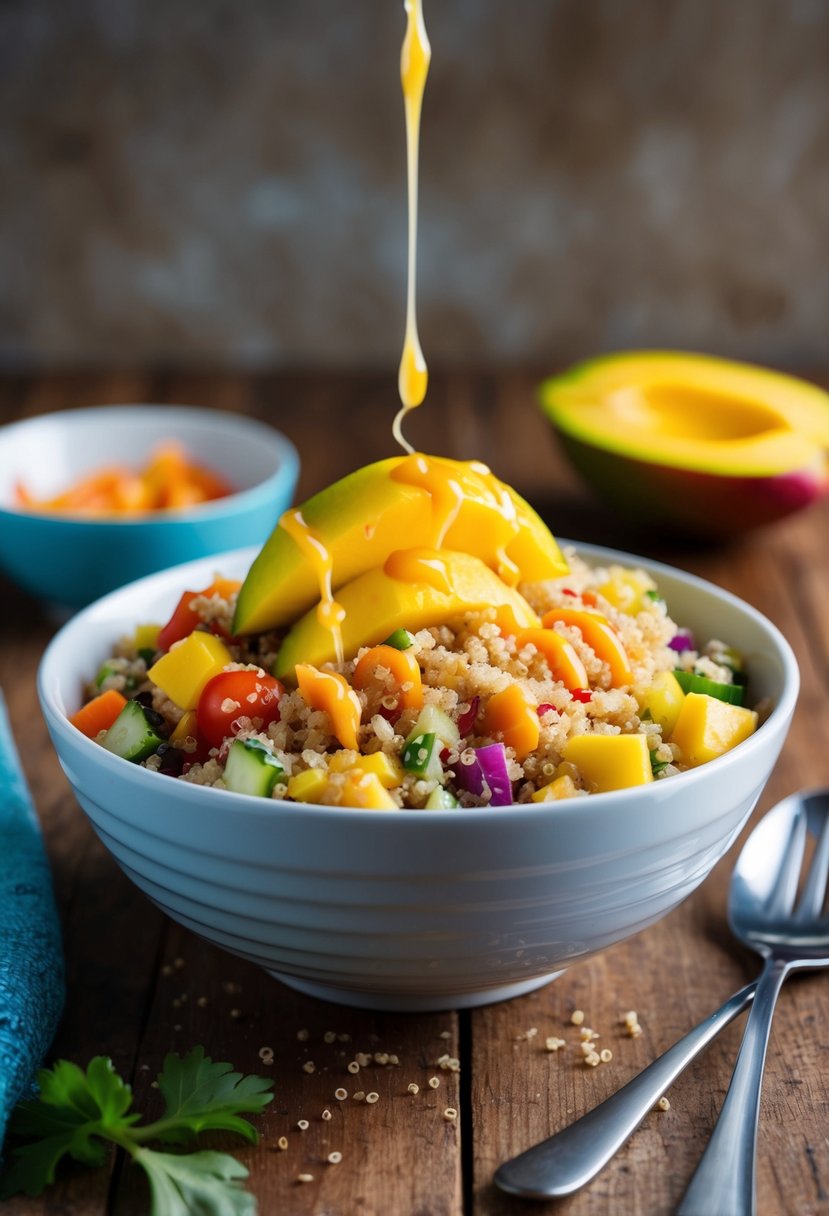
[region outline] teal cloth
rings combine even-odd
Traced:
[[[64,967],[60,927],[54,900],[51,876],[38,823],[14,743],[4,700],[0,691],[0,1150],[11,1110],[21,1098],[31,1095],[36,1073],[54,1036],[64,1002]]]

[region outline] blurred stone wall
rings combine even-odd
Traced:
[[[404,15],[400,0],[0,0],[0,359],[6,366],[34,361],[396,364],[403,330],[406,231],[404,131],[398,72]],[[553,362],[608,347],[676,344],[784,363],[826,363],[829,323],[829,0],[424,0],[434,59],[425,102],[421,174],[420,328],[425,353],[433,363]]]

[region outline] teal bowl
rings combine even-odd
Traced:
[[[38,416],[0,428],[0,568],[10,580],[33,596],[65,612],[82,607],[123,584],[178,563],[246,545],[261,545],[292,501],[299,470],[298,454],[289,440],[268,425],[240,415],[192,407],[141,405],[93,407]],[[141,467],[161,442],[179,441],[191,459],[219,473],[236,489],[231,495],[197,506],[128,516],[96,519],[16,508],[14,504],[15,484],[21,480],[36,498],[49,498],[79,479],[109,464]]]

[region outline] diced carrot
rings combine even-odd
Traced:
[[[128,700],[116,689],[109,689],[94,698],[69,717],[69,721],[86,736],[94,739],[102,731],[111,727]]]
[[[313,708],[325,711],[331,720],[332,732],[343,746],[355,751],[359,750],[357,733],[360,723],[362,708],[359,698],[343,676],[334,672],[322,671],[309,664],[297,664],[295,669],[298,686],[307,703]]]
[[[352,686],[361,690],[377,679],[375,674],[378,667],[387,669],[391,674],[395,687],[388,690],[390,696],[395,696],[397,703],[396,708],[421,708],[423,704],[423,694],[420,668],[416,658],[410,649],[400,650],[388,645],[382,644],[371,648],[362,655],[356,664],[352,678]]]
[[[514,683],[490,698],[484,713],[484,726],[487,733],[501,735],[505,744],[514,749],[517,759],[522,762],[539,744],[540,728],[537,707],[521,685]]]

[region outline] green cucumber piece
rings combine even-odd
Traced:
[[[442,745],[434,732],[418,734],[407,741],[402,754],[402,764],[405,769],[422,777],[432,779],[441,779],[443,775],[443,769],[439,759]]]
[[[383,644],[394,648],[401,651],[405,650],[413,646],[415,642],[415,638],[409,631],[404,628],[399,628],[391,633],[385,640]]]
[[[226,788],[234,792],[265,797],[270,797],[274,787],[285,775],[283,766],[268,748],[256,739],[240,740],[236,739],[230,746],[223,776]]]
[[[128,701],[102,740],[102,746],[114,754],[133,763],[138,763],[154,753],[165,740],[160,731],[164,729],[164,720],[157,712],[134,701]]]
[[[460,804],[457,798],[448,790],[444,787],[438,786],[431,793],[425,805],[425,809],[434,810],[452,809],[457,808]]]
[[[453,748],[460,746],[460,733],[456,723],[442,710],[433,705],[425,705],[421,710],[415,723],[406,740],[407,744],[419,735],[435,734],[445,747]]]
[[[691,692],[708,695],[724,702],[739,706],[743,705],[744,695],[744,686],[740,684],[727,684],[712,680],[706,677],[680,669],[675,669],[673,674],[685,693]]]

